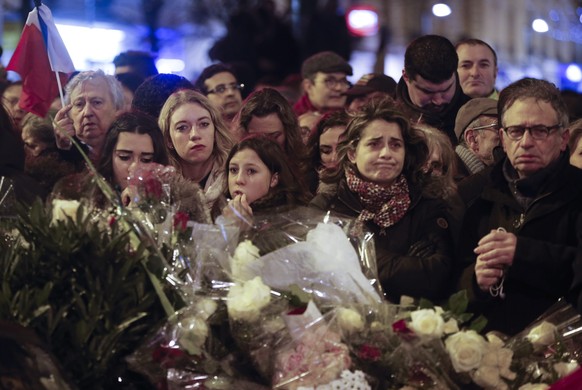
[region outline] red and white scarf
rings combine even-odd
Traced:
[[[356,224],[354,228],[354,232],[360,232],[364,222],[371,220],[377,225],[382,228],[386,228],[395,224],[405,215],[409,208],[411,203],[408,184],[404,175],[400,174],[390,186],[386,187],[373,182],[364,180],[353,171],[353,169],[348,167],[345,173],[349,189],[357,194],[361,201],[363,208],[356,220]]]

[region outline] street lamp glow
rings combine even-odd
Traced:
[[[540,33],[544,33],[548,31],[549,29],[549,27],[546,21],[542,19],[535,19],[532,23],[532,29],[537,32]]]
[[[443,3],[437,3],[432,7],[432,11],[435,16],[440,17],[445,17],[451,14],[451,9],[447,4]]]

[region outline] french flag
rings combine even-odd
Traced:
[[[17,72],[21,77],[23,83],[22,94],[18,105],[24,110],[35,114],[41,117],[45,117],[53,100],[61,94],[59,86],[66,83],[69,74],[75,71],[74,65],[58,32],[49,7],[39,3],[29,14],[20,39],[12,57],[6,69]]]

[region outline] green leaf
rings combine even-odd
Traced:
[[[466,290],[462,290],[452,295],[451,295],[448,301],[449,310],[454,314],[460,315],[466,312],[469,302],[468,295]]]
[[[429,300],[424,298],[420,298],[419,303],[418,305],[420,309],[433,309],[435,306],[433,302]]]
[[[476,331],[477,333],[481,333],[487,324],[487,319],[482,315],[480,315],[471,322],[469,326],[469,329]]]

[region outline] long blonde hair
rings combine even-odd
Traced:
[[[213,148],[211,156],[215,159],[215,164],[223,165],[229,152],[233,145],[233,142],[230,133],[219,112],[210,102],[205,96],[193,90],[181,90],[172,94],[166,101],[161,110],[158,122],[159,127],[162,131],[165,144],[168,150],[168,154],[171,165],[174,166],[182,175],[182,159],[177,153],[175,148],[168,148],[167,145],[173,144],[170,135],[170,129],[171,117],[178,108],[185,104],[197,104],[209,112],[215,130]]]

